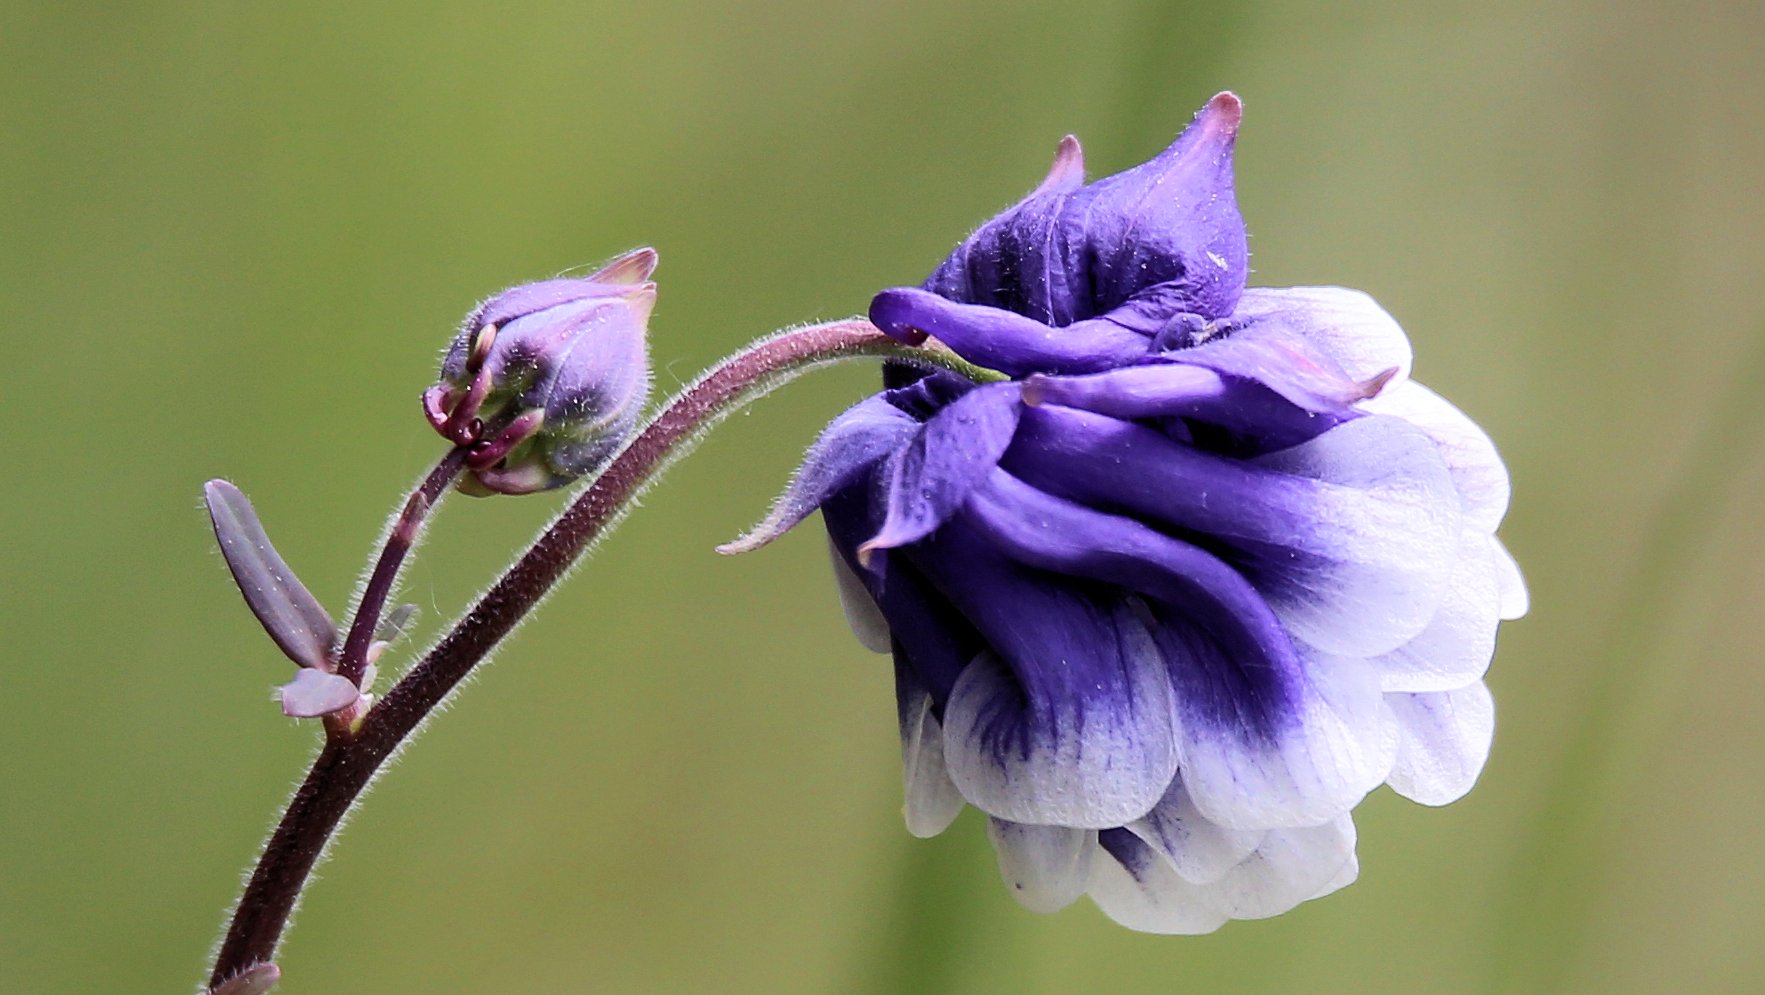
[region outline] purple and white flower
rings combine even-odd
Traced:
[[[1399,325],[1366,294],[1334,287],[1247,289],[1247,241],[1233,190],[1232,153],[1242,108],[1235,95],[1220,93],[1167,150],[1138,168],[1086,185],[1078,142],[1066,138],[1041,186],[967,238],[921,287],[885,290],[871,303],[871,321],[904,342],[931,337],[999,378],[984,383],[892,363],[885,390],[840,415],[823,433],[770,517],[727,551],[756,548],[821,509],[847,614],[861,642],[895,661],[909,831],[935,836],[968,804],[985,811],[1004,880],[1024,906],[1049,912],[1088,894],[1116,922],[1153,933],[1207,933],[1231,919],[1268,918],[1351,883],[1357,873],[1352,809],[1381,782],[1425,805],[1447,804],[1469,791],[1490,750],[1494,709],[1484,681],[1499,623],[1527,610],[1521,575],[1495,534],[1510,498],[1507,472],[1489,438],[1458,409],[1410,378],[1411,349]]]

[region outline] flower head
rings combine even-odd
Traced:
[[[1085,894],[1126,926],[1156,932],[1208,932],[1229,919],[1268,917],[1348,884],[1357,874],[1352,808],[1381,782],[1424,804],[1446,804],[1468,791],[1487,757],[1494,713],[1483,682],[1499,621],[1526,609],[1520,574],[1494,534],[1508,502],[1508,475],[1490,440],[1456,408],[1410,379],[1410,346],[1396,323],[1366,295],[1338,288],[1245,289],[1248,257],[1230,169],[1241,104],[1221,93],[1165,153],[1134,169],[1086,186],[1076,140],[1062,141],[1049,177],[1031,195],[972,234],[920,287],[885,290],[871,303],[872,322],[905,342],[930,336],[1003,379],[980,385],[945,372],[892,374],[893,386],[850,409],[825,430],[771,516],[731,551],[762,545],[817,509],[823,511],[847,613],[862,641],[895,661],[910,832],[936,835],[969,803],[986,813],[1004,879],[1025,906],[1052,911]]]
[[[438,384],[424,394],[425,411],[438,432],[451,441],[471,446],[460,488],[472,493],[523,493],[563,486],[599,468],[633,431],[650,386],[645,330],[657,288],[649,279],[657,260],[655,251],[645,247],[620,256],[587,277],[550,280],[513,287],[485,301],[469,315],[444,358]]]

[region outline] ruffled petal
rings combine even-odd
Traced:
[[[1385,692],[1423,692],[1452,690],[1483,678],[1493,656],[1500,617],[1499,571],[1490,537],[1469,530],[1461,536],[1460,556],[1449,589],[1431,623],[1416,637],[1395,650],[1372,659]]]
[[[1203,887],[1183,879],[1169,862],[1136,835],[1120,828],[1099,832],[1099,844],[1103,852],[1094,861],[1088,892],[1101,911],[1118,924],[1142,932],[1172,935],[1199,935],[1214,932],[1227,921],[1227,916],[1206,900]]]
[[[1505,465],[1488,435],[1458,408],[1418,382],[1408,381],[1395,385],[1362,404],[1362,410],[1399,417],[1419,427],[1435,442],[1448,468],[1460,497],[1462,515],[1466,528],[1493,534],[1507,510],[1512,486]]]
[[[1230,318],[1235,326],[1273,331],[1310,343],[1339,366],[1353,380],[1366,381],[1395,368],[1399,382],[1409,376],[1413,358],[1410,344],[1397,322],[1366,293],[1338,287],[1292,287],[1247,289]]]
[[[1401,741],[1388,783],[1399,794],[1426,805],[1445,805],[1468,794],[1485,765],[1493,738],[1494,704],[1485,684],[1478,682],[1457,690],[1422,694],[1393,694],[1386,697],[1401,732]]]
[[[1236,661],[1223,657],[1215,645],[1178,619],[1169,619],[1153,633],[1175,681],[1183,781],[1197,809],[1210,821],[1227,828],[1248,830],[1316,826],[1348,811],[1389,775],[1396,749],[1396,731],[1378,688],[1376,675],[1365,661],[1306,653],[1301,664],[1301,679],[1282,687],[1287,699],[1277,714],[1281,724],[1263,729],[1245,720],[1241,677]]]
[[[964,800],[950,779],[944,758],[941,726],[934,714],[932,697],[915,683],[911,675],[897,665],[897,692],[901,723],[904,791],[903,815],[909,832],[916,837],[929,838],[941,834],[956,818],[964,806]]]
[[[920,428],[920,422],[890,403],[884,395],[875,395],[852,407],[829,424],[809,450],[785,492],[777,499],[767,517],[742,537],[718,547],[719,553],[736,554],[760,548],[788,531],[824,503],[834,492],[851,487],[854,481],[911,439]]]
[[[1027,825],[993,818],[988,820],[987,834],[997,854],[999,870],[1012,896],[1027,909],[1040,913],[1051,913],[1067,906],[1084,894],[1097,848],[1097,830],[1059,826]]]
[[[943,711],[945,757],[953,781],[969,802],[996,817],[1016,822],[1098,828],[1122,825],[1145,814],[1162,797],[1177,769],[1170,680],[1145,628],[1118,596],[1050,583],[1049,578],[1003,560],[960,523],[955,523],[906,551],[992,645],[959,676]]]
[[[1152,847],[1186,880],[1200,885],[1216,881],[1255,852],[1266,834],[1260,830],[1249,831],[1227,829],[1211,822],[1194,806],[1179,776],[1159,804],[1143,818],[1125,827]]]
[[[1145,427],[1075,410],[1046,405],[1028,409],[1001,467],[1038,488],[1092,506],[1122,509],[1210,544],[1248,576],[1293,633],[1327,652],[1363,656],[1387,652],[1420,634],[1436,612],[1456,558],[1459,533],[1456,496],[1442,461],[1424,434],[1396,418],[1365,417],[1346,422],[1307,443],[1247,463],[1199,452]]]
[[[1263,919],[1287,912],[1299,904],[1349,882],[1337,880],[1353,859],[1357,834],[1351,817],[1345,815],[1319,826],[1278,830],[1268,833],[1254,852],[1206,889],[1206,900],[1233,919]]]
[[[1071,374],[1096,372],[1131,363],[1147,355],[1148,338],[1106,320],[1092,320],[1056,327],[1001,308],[955,302],[927,291],[911,288],[896,288],[878,293],[870,305],[869,320],[884,332],[909,344],[918,344],[926,334],[936,338],[969,362],[1016,377],[1037,373]]]
[[[900,448],[890,457],[887,479],[886,516],[880,531],[858,548],[861,562],[872,550],[893,548],[919,540],[943,525],[990,473],[1009,444],[1018,422],[1020,386],[1014,383],[989,385],[968,392],[932,417],[906,447]]]

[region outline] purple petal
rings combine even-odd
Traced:
[[[896,663],[912,675],[913,683],[931,692],[934,714],[941,715],[956,679],[985,647],[984,641],[946,599],[936,591],[907,557],[883,551],[874,555],[868,570],[857,567],[857,546],[872,534],[880,523],[871,497],[876,468],[828,498],[822,509],[831,544],[888,620]]]
[[[922,333],[936,338],[969,362],[1016,377],[1034,373],[1073,374],[1099,372],[1139,360],[1147,354],[1149,339],[1103,319],[1055,327],[1002,308],[954,302],[929,292],[912,288],[896,288],[878,293],[870,305],[869,318],[880,330],[907,343],[917,344]]]
[[[315,669],[303,668],[297,672],[293,680],[279,689],[284,715],[299,718],[310,718],[334,713],[350,706],[360,697],[360,692],[354,683],[340,675]]]
[[[827,426],[809,450],[795,476],[764,519],[743,536],[718,547],[718,552],[730,555],[751,551],[775,540],[817,509],[834,492],[847,486],[909,440],[921,428],[917,421],[877,394],[852,407]]]
[[[1263,385],[1289,402],[1309,412],[1339,413],[1358,402],[1374,396],[1396,375],[1394,366],[1360,381],[1349,376],[1333,359],[1304,339],[1287,334],[1277,327],[1252,326],[1198,345],[1164,353],[1161,358],[1172,363],[1197,366]]]
[[[1238,664],[1179,624],[1165,624],[1153,633],[1175,679],[1184,784],[1199,811],[1211,822],[1230,829],[1257,830],[1318,825],[1348,811],[1389,775],[1396,749],[1396,733],[1370,667],[1364,661],[1306,653],[1300,669],[1303,680],[1288,688],[1282,724],[1265,735],[1246,735],[1256,730],[1220,707],[1222,701],[1237,703]]]
[[[1248,247],[1233,185],[1232,154],[1243,108],[1234,94],[1222,93],[1213,98],[1169,148],[1149,162],[1091,185],[1074,198],[1061,220],[1078,225],[1082,235],[1067,235],[1095,256],[1091,271],[1100,312],[1124,309],[1141,321],[1119,313],[1112,317],[1148,334],[1178,310],[1217,318],[1230,313],[1244,291],[1248,272]],[[1134,298],[1157,301],[1143,311],[1128,302]]]
[[[211,480],[205,487],[205,499],[220,550],[251,611],[284,654],[300,667],[326,667],[337,633],[332,619],[274,548],[248,499],[237,487],[223,480]]]
[[[953,781],[971,803],[997,817],[1016,822],[1095,828],[1121,825],[1145,814],[1163,795],[1177,767],[1169,679],[1141,623],[1118,598],[1088,591],[1005,561],[983,541],[955,522],[928,541],[904,550],[986,639],[994,651],[981,654],[959,677],[944,708],[945,755]]]
[[[1142,932],[1172,935],[1199,935],[1214,932],[1229,918],[1207,901],[1203,888],[1186,880],[1148,844],[1125,829],[1107,829],[1097,834],[1102,853],[1094,861],[1088,893],[1101,910],[1118,924]]]
[[[919,540],[943,525],[964,503],[973,489],[986,479],[1011,441],[1022,409],[1018,384],[995,384],[972,390],[935,415],[909,444],[893,453],[888,467],[887,515],[880,531],[858,549],[861,562],[872,550],[893,548]]]
[[[1366,293],[1337,287],[1296,287],[1292,288],[1253,288],[1246,291],[1230,318],[1234,327],[1254,329],[1307,343],[1356,381],[1367,381],[1395,368],[1394,382],[1408,378],[1413,356],[1406,336],[1395,320]]]
[[[1478,682],[1453,691],[1424,694],[1395,694],[1386,696],[1400,730],[1400,743],[1389,781],[1396,793],[1426,805],[1443,805],[1457,800],[1471,789],[1486,763],[1493,735],[1494,703],[1485,684]]]
[[[1049,825],[1027,825],[993,818],[988,820],[988,837],[995,849],[1000,873],[1014,899],[1030,911],[1047,914],[1060,910],[1078,899],[1085,892],[1097,846],[1097,831]]]
[[[1346,422],[1305,444],[1247,463],[1201,453],[1145,427],[1071,409],[1044,406],[1027,409],[1001,467],[1040,489],[1088,505],[1120,509],[1228,548],[1227,559],[1249,576],[1291,632],[1330,652],[1361,656],[1387,652],[1418,634],[1435,614],[1456,558],[1459,526],[1451,483],[1431,444],[1418,431],[1395,419],[1368,417]]]
[[[1218,427],[1237,437],[1254,441],[1252,451],[1260,453],[1288,447],[1310,439],[1346,419],[1346,408],[1307,410],[1256,381],[1227,375],[1204,366],[1173,362],[1143,364],[1085,376],[1052,377],[1032,374],[1024,384],[1025,404],[1053,404],[1077,408],[1125,420],[1179,417]]]
[[[1045,494],[999,471],[962,521],[1015,560],[1062,575],[1115,585],[1151,598],[1153,615],[1212,648],[1199,658],[1210,664],[1222,660],[1224,668],[1205,674],[1171,673],[1178,686],[1190,688],[1190,698],[1179,706],[1207,718],[1210,726],[1236,728],[1245,739],[1268,739],[1293,720],[1288,708],[1304,683],[1292,644],[1271,609],[1245,579],[1213,555],[1125,518],[1100,513]],[[1175,665],[1197,656],[1186,653],[1166,661]]]

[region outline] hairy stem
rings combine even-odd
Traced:
[[[368,651],[373,640],[383,610],[403,561],[411,549],[428,513],[459,474],[463,466],[468,446],[457,445],[448,452],[407,500],[391,529],[374,569],[364,589],[340,656],[338,673],[359,686],[366,668]]]
[[[368,713],[353,736],[335,736],[327,742],[270,838],[237,906],[210,978],[211,987],[273,957],[299,895],[341,821],[380,767],[449,693],[548,592],[598,536],[617,523],[639,493],[720,419],[809,369],[850,358],[885,357],[947,368],[978,378],[990,378],[939,347],[911,348],[898,344],[865,321],[849,320],[787,331],[758,342],[731,357],[679,393],[614,458],[604,471],[566,508],[410,672]],[[373,580],[362,604],[371,604]]]

